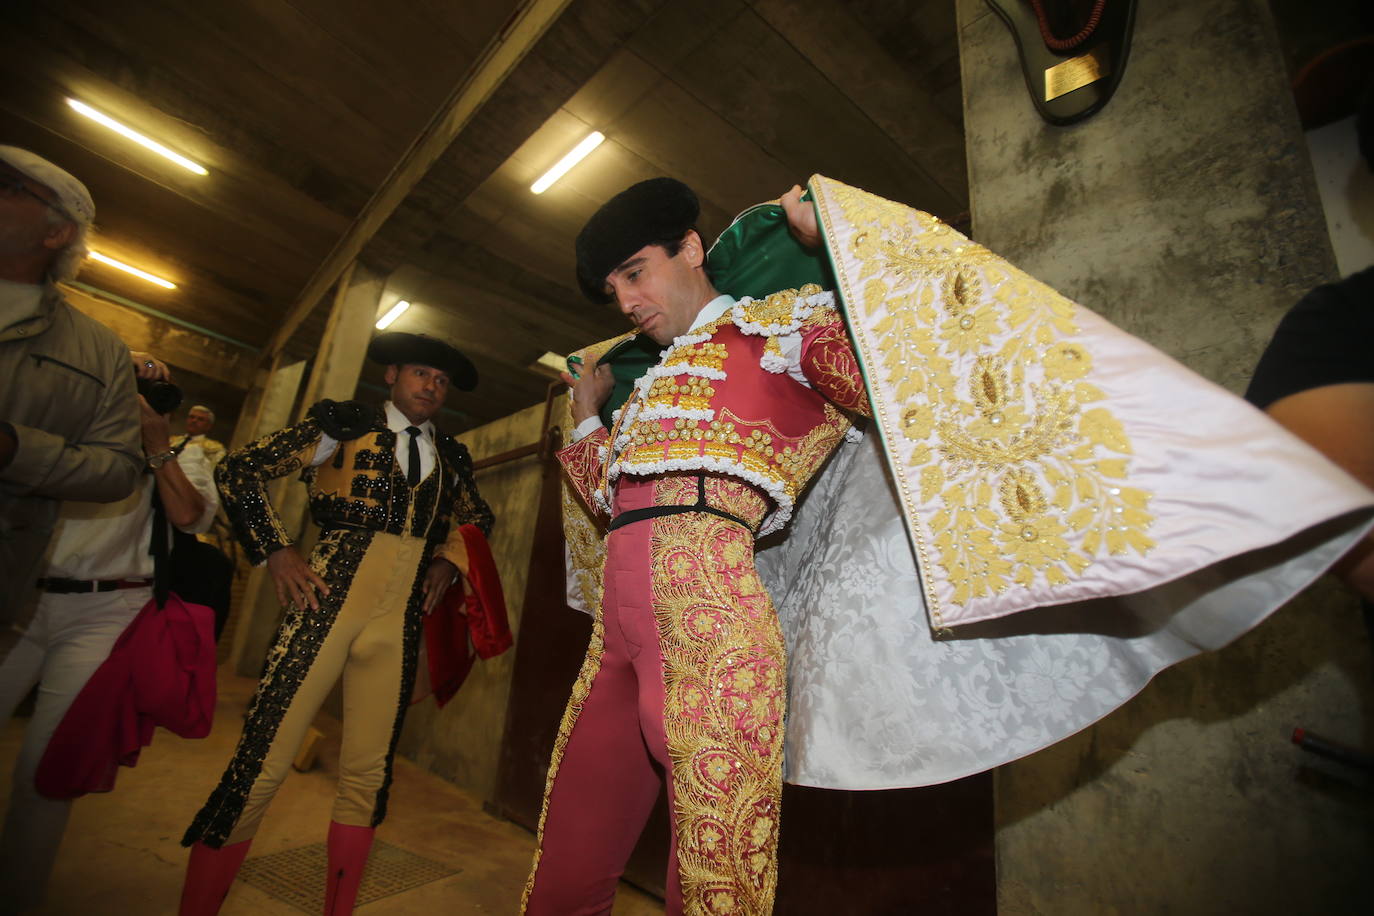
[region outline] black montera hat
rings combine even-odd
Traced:
[[[608,275],[638,250],[650,244],[677,240],[695,226],[700,210],[698,199],[690,188],[676,179],[661,177],[640,182],[619,193],[600,208],[583,227],[576,240],[577,280],[584,295],[593,302],[604,303],[612,301],[605,291],[605,282]]]
[[[473,390],[478,382],[477,372],[472,362],[455,347],[444,341],[425,335],[400,332],[389,332],[378,335],[372,339],[367,350],[367,358],[384,365],[418,364],[433,367],[447,373],[453,386],[461,390]]]

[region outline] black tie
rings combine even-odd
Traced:
[[[408,468],[408,483],[410,487],[415,487],[420,481],[420,455],[418,445],[418,438],[421,433],[420,429],[410,425],[405,430],[411,437],[409,445]]]

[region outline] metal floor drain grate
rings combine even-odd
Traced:
[[[249,859],[244,864],[239,875],[243,880],[276,898],[309,913],[319,913],[323,910],[327,861],[326,844],[319,843]],[[419,856],[381,841],[375,841],[365,869],[356,904],[362,906],[382,898],[408,891],[427,883],[457,874],[460,870]]]

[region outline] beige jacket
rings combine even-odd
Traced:
[[[0,422],[11,425],[19,445],[12,462],[0,471],[0,632],[25,625],[34,599],[36,570],[53,530],[62,499],[102,502],[122,499],[132,491],[143,466],[138,403],[129,350],[113,332],[68,305],[56,287],[47,288],[35,312],[0,328]],[[0,634],[0,658],[5,654],[8,639]]]

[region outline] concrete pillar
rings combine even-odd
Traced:
[[[357,384],[383,286],[382,275],[356,262],[339,282],[324,334],[302,398],[296,399],[304,364],[297,364],[290,397],[262,410],[256,435],[263,435],[287,425],[293,415],[298,422],[312,404],[323,398],[339,400],[351,398]],[[243,675],[257,675],[281,614],[274,583],[263,569],[255,570],[245,590],[245,612],[235,634],[236,669]],[[317,531],[309,521],[307,491],[293,476],[274,482],[268,491],[286,530],[292,533],[302,554],[313,546]]]
[[[1335,264],[1268,6],[1263,0],[1156,0],[1140,3],[1129,65],[1116,96],[1099,115],[1071,128],[1054,128],[1038,118],[1026,93],[1011,34],[982,0],[957,0],[974,237],[1051,285],[1233,390],[1242,390],[1279,316],[1308,289],[1335,276]],[[1373,697],[1369,646],[1353,599],[1332,585],[1320,584],[1233,646],[1165,672],[1124,708],[1076,737],[997,771],[999,913],[1360,912],[1374,904],[1367,864],[1374,855],[1368,824],[1369,797],[1349,788],[1286,741],[1297,723],[1350,745],[1365,745]]]
[[[299,419],[310,405],[322,399],[345,400],[351,398],[359,380],[385,282],[385,277],[360,262],[354,262],[341,280],[335,295],[325,333],[301,405]]]
[[[251,391],[234,434],[233,445],[237,448],[289,423],[304,373],[305,361],[285,363],[278,359],[261,384]],[[276,624],[276,593],[263,566],[254,569],[244,590],[241,606],[233,611],[237,618],[233,631],[232,663],[238,674],[255,675],[259,672],[267,643]],[[275,502],[279,500],[287,480],[279,480],[269,486],[269,495]],[[268,635],[264,638],[261,633],[265,628]]]
[[[269,367],[259,369],[247,395],[230,443],[234,449],[288,423],[304,377],[305,361],[290,361],[279,354]]]
[[[272,373],[271,368],[261,368],[253,371],[253,379],[246,394],[235,426],[227,443],[230,449],[237,448],[253,440],[257,425],[258,416],[268,389]]]

